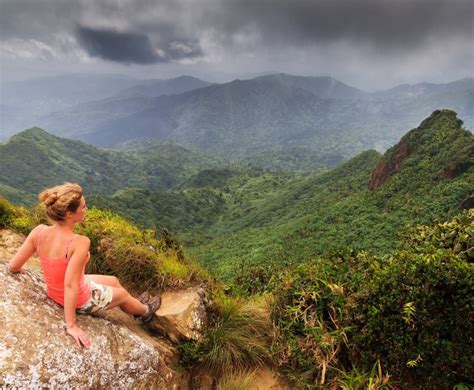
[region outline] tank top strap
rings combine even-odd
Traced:
[[[65,253],[64,257],[67,259],[67,253],[68,255],[69,248],[72,242],[76,236],[76,234],[74,234],[70,240],[68,242],[66,246]]]

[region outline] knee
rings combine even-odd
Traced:
[[[119,288],[123,288],[120,283],[119,279],[117,277],[113,276],[111,277],[113,278],[112,283],[113,283],[115,287]]]

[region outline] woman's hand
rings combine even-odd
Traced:
[[[11,263],[7,263],[8,268],[11,273],[20,273],[24,274],[26,272],[24,268],[20,267],[19,269],[13,269],[10,264]]]
[[[67,326],[65,327],[68,334],[73,337],[79,347],[84,346],[82,347],[89,348],[90,345],[90,341],[87,335],[80,327],[75,324],[74,325],[69,327]]]

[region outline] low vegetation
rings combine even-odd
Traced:
[[[200,373],[213,373],[217,388],[234,388],[240,377],[243,384],[252,370],[264,364],[273,363],[296,388],[454,388],[463,389],[474,385],[474,326],[474,211],[472,205],[474,139],[451,110],[435,112],[382,157],[375,151],[365,152],[333,170],[303,177],[249,168],[238,170],[211,170],[188,179],[172,191],[156,193],[141,189],[124,189],[112,196],[92,198],[100,208],[93,207],[79,231],[91,238],[92,259],[89,264],[89,271],[116,275],[133,290],[174,288],[198,284],[207,286],[213,297],[209,310],[211,321],[202,343],[186,342],[180,345],[183,366]],[[9,227],[26,234],[37,224],[46,222],[42,208],[25,209],[0,199],[0,227]],[[136,220],[151,216],[159,222],[144,230],[125,219],[128,214]],[[191,257],[197,257],[213,274],[206,272]],[[101,207],[120,210],[122,216]],[[173,221],[171,233],[164,228]],[[216,282],[215,275],[227,284]],[[176,237],[185,242],[186,250]]]
[[[331,258],[319,258],[285,272],[283,279],[274,291],[276,302],[273,311],[274,322],[279,334],[273,345],[276,360],[296,386],[334,386],[342,381],[354,381],[356,376],[365,384],[377,373],[378,384],[386,382],[389,374],[391,384],[398,384],[403,388],[449,388],[458,383],[473,383],[474,364],[471,352],[474,348],[474,336],[472,322],[474,306],[474,208],[460,214],[447,223],[436,222],[428,226],[417,226],[406,231],[404,244],[386,256],[381,257],[364,252],[343,252]],[[375,364],[381,368],[374,371]]]
[[[85,224],[79,228],[91,238],[93,254],[89,271],[110,273],[119,276],[130,288],[170,288],[204,282],[214,294],[210,308],[211,322],[201,343],[185,342],[180,345],[183,365],[197,372],[214,374],[218,388],[236,388],[239,377],[249,381],[248,372],[264,364],[273,363],[285,375],[292,385],[307,388],[368,388],[397,387],[462,388],[474,383],[472,353],[474,348],[472,318],[474,305],[474,209],[466,210],[446,222],[435,221],[431,224],[408,227],[402,232],[403,243],[388,254],[381,256],[365,251],[344,250],[312,259],[298,265],[274,269],[267,267],[248,268],[237,277],[241,286],[227,288],[215,282],[196,264],[191,262],[181,248],[165,231],[159,240],[152,231],[142,231],[114,213],[91,209]],[[2,199],[0,203],[0,220],[2,225],[26,233],[37,223],[44,222],[42,210],[38,208],[31,211],[14,206]],[[239,292],[241,296],[229,295],[229,291]]]

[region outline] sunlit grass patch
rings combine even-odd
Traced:
[[[255,371],[237,371],[229,374],[224,375],[217,385],[217,390],[249,390],[252,382],[255,379],[256,373]]]
[[[104,211],[93,208],[88,212],[85,222],[80,227],[80,232],[91,239],[91,260],[88,266],[88,272],[95,273],[109,273],[118,277],[124,285],[137,291],[141,291],[146,289],[155,290],[166,288],[182,287],[194,284],[211,281],[208,274],[196,264],[185,258],[177,248],[171,247],[163,240],[155,238],[155,232],[151,230],[142,230],[110,211]]]

